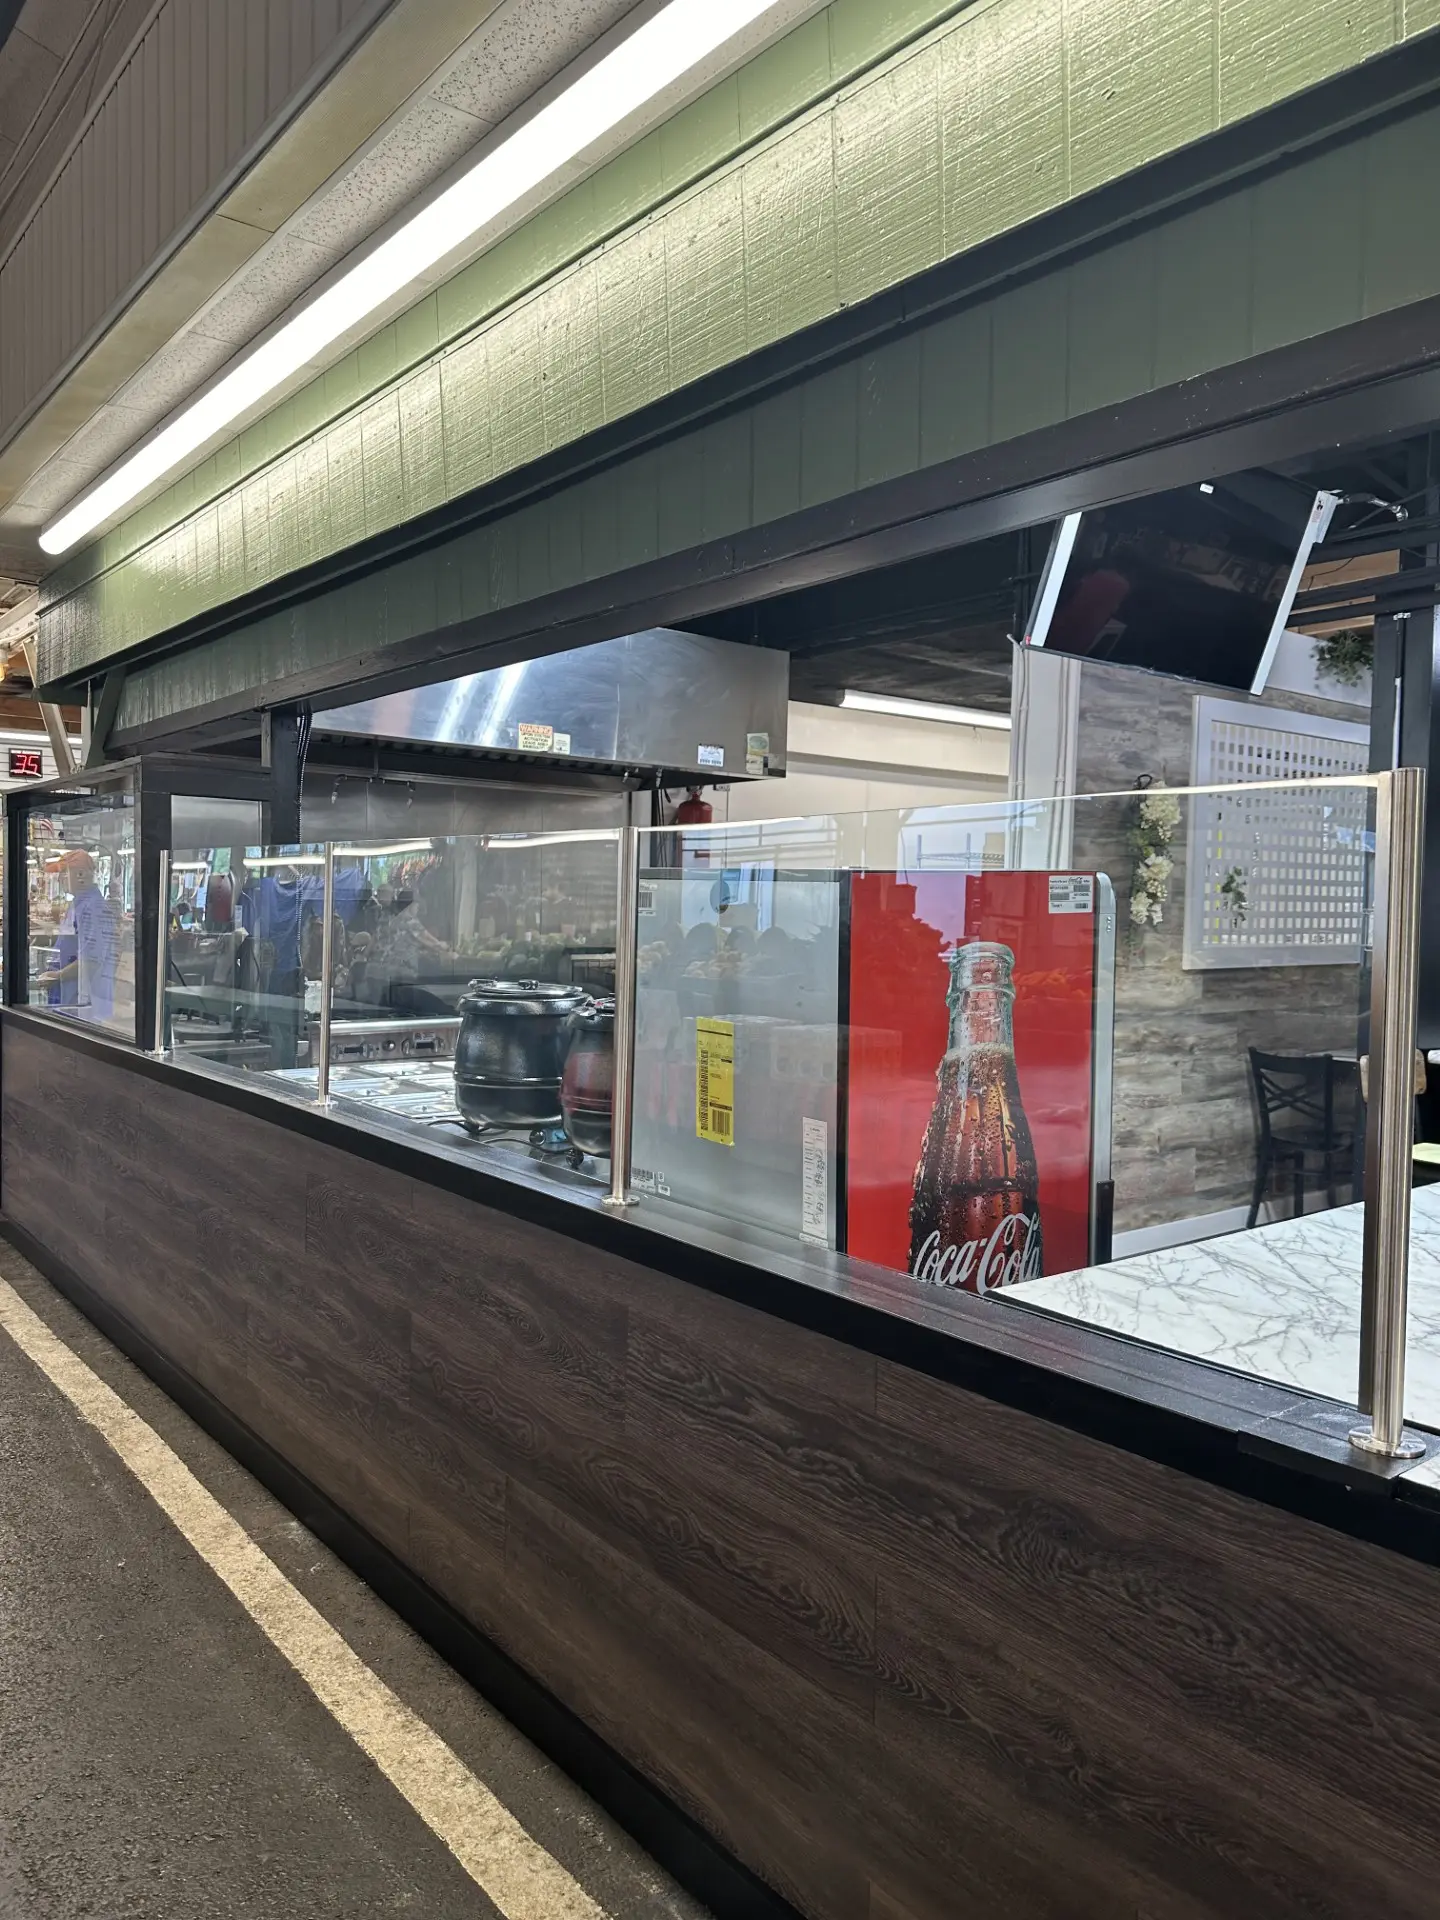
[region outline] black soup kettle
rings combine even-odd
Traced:
[[[561,1085],[572,1036],[571,1019],[589,1000],[578,987],[527,980],[473,980],[458,1003],[462,1021],[457,1039],[454,1066],[457,1107],[469,1128],[558,1128],[562,1123]]]

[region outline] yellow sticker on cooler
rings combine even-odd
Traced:
[[[734,1023],[699,1018],[696,1023],[696,1131],[699,1138],[728,1146],[733,1144],[734,1122]]]

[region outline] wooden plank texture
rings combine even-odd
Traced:
[[[212,1102],[184,1082],[143,1078],[5,1023],[0,1177],[5,1211],[813,1920],[1355,1920],[1424,1920],[1440,1871],[1440,1683],[1431,1658],[1440,1573],[568,1240],[560,1202],[553,1227],[537,1227]]]

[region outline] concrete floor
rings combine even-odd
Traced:
[[[0,1917],[10,1920],[346,1920],[405,1914],[433,1920],[486,1920],[500,1911],[338,1724],[95,1431],[0,1329]],[[152,1427],[359,1655],[455,1752],[613,1920],[703,1920],[703,1912],[582,1794],[491,1709],[314,1538],[3,1243],[0,1273],[56,1334]]]

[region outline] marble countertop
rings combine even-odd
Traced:
[[[1182,1246],[1177,1246],[1020,1284],[994,1297],[1044,1311],[1265,1379],[1354,1404],[1358,1382],[1363,1208],[1358,1203]],[[1440,1429],[1440,1186],[1439,1182],[1413,1194],[1410,1276],[1410,1341],[1407,1374],[1407,1418]]]

